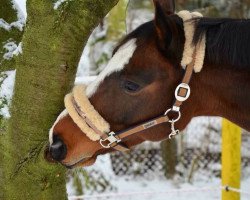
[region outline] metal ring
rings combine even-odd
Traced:
[[[176,111],[171,108],[167,110],[164,115],[167,116],[168,113],[172,111],[176,113],[178,113],[178,117],[176,119],[172,119],[169,121],[174,123],[178,121],[179,121],[180,117],[181,119],[181,115],[180,111]]]
[[[106,145],[102,143],[108,140],[106,140],[100,139],[99,142],[102,147],[107,148],[105,149],[111,148],[110,143],[109,143]]]

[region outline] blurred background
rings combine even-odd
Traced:
[[[194,119],[184,131],[174,139],[157,143],[146,142],[127,153],[122,153],[118,152],[99,157],[95,165],[87,168],[68,171],[67,180],[67,189],[69,197],[76,195],[87,195],[86,199],[130,199],[134,200],[149,199],[179,199],[205,200],[220,199],[221,194],[219,186],[221,181],[221,134],[222,120],[218,117],[199,117]],[[106,65],[111,56],[112,50],[121,39],[125,35],[133,30],[142,23],[153,19],[153,6],[150,0],[120,0],[118,4],[94,31],[91,36],[85,48],[79,65],[76,79],[76,83],[88,83],[94,79]],[[245,18],[250,17],[250,0],[177,0],[176,3],[178,11],[183,9],[199,11],[206,16],[215,17],[222,17]],[[250,134],[242,129],[242,188],[249,192],[250,178]],[[5,86],[1,88],[0,99],[0,118],[8,116],[8,105],[11,98],[11,92],[6,88],[12,88],[13,73],[5,73],[0,79],[0,84]],[[25,11],[25,1],[20,1],[22,9]],[[175,192],[176,189],[186,190],[186,192]],[[118,192],[120,196],[112,196],[112,194]],[[250,198],[243,195],[242,200]],[[154,193],[150,194],[144,194],[149,191]],[[111,194],[107,196],[102,196],[102,194]],[[128,194],[133,192],[133,196]],[[162,192],[170,192],[167,194]]]

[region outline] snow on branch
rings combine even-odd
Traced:
[[[20,54],[21,52],[22,54],[22,45],[21,41],[18,45],[14,42],[12,41],[8,42],[3,46],[3,48],[6,52],[3,56],[4,59],[8,60],[12,59],[14,55],[16,56]]]
[[[54,10],[57,10],[60,6],[61,4],[67,1],[68,0],[59,0],[55,2],[54,5]]]
[[[6,31],[10,31],[12,28],[16,28],[20,31],[23,31],[23,27],[25,26],[26,21],[26,17],[20,8],[16,3],[14,0],[12,1],[13,9],[17,11],[17,21],[15,21],[11,23],[6,22],[3,18],[0,18],[0,28],[2,28],[6,30]]]
[[[0,74],[0,84],[1,82],[0,89],[0,116],[5,118],[9,118],[10,116],[9,107],[13,94],[15,79],[15,77],[16,71],[7,71]]]
[[[17,15],[18,21],[24,22],[23,23],[24,25],[26,21],[27,13],[25,11],[23,12],[18,3],[14,0],[12,0],[13,9],[17,11]]]
[[[24,23],[23,25],[22,22],[18,21],[13,22],[9,24],[9,23],[4,20],[5,19],[0,18],[0,28],[2,28],[6,30],[7,31],[9,31],[14,27],[21,31],[23,30]]]

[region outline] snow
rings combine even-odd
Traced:
[[[87,191],[85,194],[88,198],[83,199],[105,199],[115,200],[119,199],[134,200],[163,200],[167,198],[173,200],[184,200],[188,199],[197,200],[217,200],[221,199],[221,179],[212,177],[212,178],[205,177],[201,180],[197,180],[192,183],[182,182],[174,179],[172,180],[168,180],[163,177],[159,177],[155,179],[150,180],[141,178],[134,179],[130,177],[118,177],[114,175],[109,157],[109,155],[105,155],[98,157],[97,161],[94,166],[88,167],[86,171],[93,170],[93,169],[103,173],[107,177],[110,182],[110,184],[116,187],[116,191],[111,193],[110,192],[98,193],[91,193]],[[72,180],[67,184],[67,189],[69,200],[77,199],[75,198],[72,198],[76,193],[72,184]],[[242,180],[242,190],[248,192],[250,183],[250,177]],[[250,196],[242,194],[241,200],[248,200]],[[94,198],[97,194],[98,198]],[[82,199],[84,198],[76,198],[78,199]],[[105,197],[100,197],[103,195]]]
[[[60,7],[62,3],[66,2],[68,0],[58,0],[58,1],[54,3],[54,10],[56,10]]]
[[[20,7],[18,2],[17,4],[15,0],[12,0],[13,7],[16,11],[17,9],[17,16],[18,20],[17,21],[12,23],[12,27],[13,26],[17,28],[21,31],[23,30],[23,26],[24,27],[26,22],[26,18],[27,14],[25,9],[23,9],[23,5],[24,6],[22,0],[20,1],[22,4],[21,3],[22,7],[22,10]]]
[[[78,65],[78,69],[77,71],[76,78],[80,78],[86,76],[90,76],[90,68],[89,70],[90,62],[90,58],[89,60],[88,56],[90,52],[90,40],[88,40],[88,41],[85,48],[84,49]]]
[[[10,23],[10,24],[3,19],[1,17],[0,22],[0,28],[2,28],[6,30],[7,31],[9,31],[14,27],[21,31],[23,30],[23,27],[25,22],[21,20],[19,21],[20,20]]]
[[[7,51],[3,56],[4,59],[9,60],[12,58],[13,58],[14,54],[16,56],[20,54],[21,52],[22,54],[22,45],[21,41],[18,45],[14,42],[12,40],[11,42],[7,42],[3,47],[4,50]]]
[[[127,16],[127,21],[126,19],[127,25],[127,32],[129,33],[139,26],[143,23],[144,23],[153,19],[154,17],[154,13],[149,11],[148,9],[139,9],[135,10],[131,9],[130,11],[129,9],[129,14]],[[132,23],[128,23],[131,22],[132,20]]]
[[[19,4],[18,4],[14,1],[12,1],[13,7],[17,12],[17,19],[18,17],[17,21],[16,21],[9,23],[5,21],[5,20],[1,18],[0,21],[0,28],[2,28],[8,31],[9,31],[13,28],[17,28],[18,30],[23,31],[23,27],[25,26],[26,16],[26,11],[23,8],[23,4],[21,4],[22,6],[22,10],[19,6]],[[24,12],[22,11],[24,10]]]
[[[0,93],[0,97],[5,97],[7,99],[8,103],[8,105],[6,105],[0,110],[0,114],[6,118],[8,118],[10,117],[9,108],[8,108],[11,101],[11,99],[13,95],[14,86],[16,71],[7,71],[3,73],[7,75],[7,77],[3,82],[1,86]]]
[[[107,33],[107,24],[104,20],[104,25],[102,26],[99,25],[97,28],[96,27],[88,40],[86,47],[85,47],[79,63],[78,68],[77,76],[79,77],[83,76],[96,75],[103,70],[106,66],[107,62],[111,57],[112,51],[114,48],[116,44],[116,42],[112,41],[103,41]],[[106,61],[105,59],[101,62],[99,62],[100,60],[103,56],[106,57]]]
[[[199,148],[208,149],[210,153],[211,152],[220,152],[221,150],[221,145],[220,147],[221,141],[221,120],[223,120],[219,117],[197,117],[192,119],[187,128],[185,131],[187,147]],[[213,144],[215,140],[218,145]]]
[[[0,28],[2,28],[8,31],[12,28],[11,27],[10,24],[6,22],[6,21],[1,18],[0,21]]]
[[[15,5],[15,8],[19,11],[18,14],[19,17],[17,18],[21,18],[24,17],[25,20],[27,17],[26,4],[26,0],[12,0],[13,4],[14,7]]]

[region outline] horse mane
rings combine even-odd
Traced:
[[[201,39],[204,34],[206,34],[206,51],[205,62],[215,65],[217,67],[232,67],[237,70],[241,69],[246,70],[250,70],[250,19],[241,19],[219,18],[199,18],[193,19],[195,24],[195,31],[193,40],[193,44],[196,45]],[[153,20],[143,24],[126,36],[114,50],[113,55],[121,45],[125,43],[130,39],[139,37],[140,38],[146,38],[150,37],[155,30],[154,24]],[[179,28],[184,28],[179,24],[182,24],[182,20],[178,17],[174,19]],[[176,50],[177,58],[182,58],[182,51],[179,50],[183,48],[182,46]]]
[[[207,38],[206,45],[206,60],[211,63],[219,66],[223,64],[229,65],[238,69],[250,69],[250,19],[236,19],[222,18],[218,19],[214,18],[198,18],[193,20],[196,24],[196,28],[193,40],[195,46],[201,39],[205,33]]]

